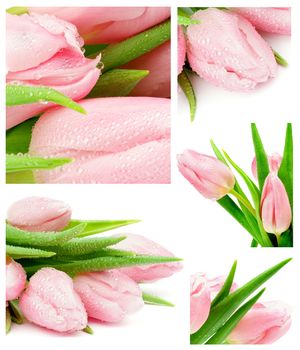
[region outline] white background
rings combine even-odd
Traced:
[[[172,185],[4,185],[4,152],[1,161],[3,172],[0,188],[1,198],[1,223],[3,233],[5,213],[9,204],[20,198],[32,195],[41,195],[64,200],[72,206],[75,218],[92,219],[117,219],[136,218],[143,219],[141,223],[119,229],[122,233],[131,232],[142,234],[159,242],[177,255],[184,258],[184,270],[171,278],[146,287],[175,303],[177,308],[146,307],[136,314],[128,318],[124,324],[116,326],[93,326],[95,335],[80,334],[70,337],[47,333],[32,326],[15,327],[9,336],[1,335],[5,347],[29,349],[49,349],[55,346],[60,349],[66,346],[76,349],[95,347],[116,350],[120,348],[142,349],[170,349],[179,350],[189,347],[189,274],[199,271],[205,271],[211,276],[226,274],[234,259],[238,259],[237,283],[241,284],[270,266],[288,257],[295,257],[293,261],[267,283],[263,300],[281,300],[290,304],[293,311],[293,324],[291,329],[281,340],[267,348],[279,348],[285,345],[293,348],[300,325],[299,304],[298,298],[299,292],[299,244],[297,219],[299,206],[295,195],[295,249],[249,249],[250,236],[227,214],[217,204],[204,199],[177,171],[175,155],[186,148],[192,148],[203,153],[211,153],[208,139],[213,138],[218,146],[226,149],[233,159],[249,173],[253,154],[251,142],[250,123],[256,122],[268,151],[282,151],[284,139],[285,125],[288,120],[293,122],[296,152],[299,147],[298,137],[299,133],[299,88],[296,81],[299,76],[299,7],[296,1],[242,1],[199,1],[177,0],[179,6],[285,6],[294,5],[293,18],[293,53],[289,49],[289,41],[286,37],[279,40],[270,38],[272,44],[290,63],[289,69],[280,69],[279,76],[253,93],[247,94],[230,93],[198,80],[196,87],[198,98],[198,114],[194,123],[190,125],[187,105],[183,95],[179,95],[180,106],[177,114],[177,92],[176,79],[173,79],[172,90],[173,99],[172,152],[173,162]],[[1,52],[4,53],[4,7],[11,6],[41,5],[40,1],[30,1],[20,0],[19,2],[1,1]],[[79,6],[83,4],[77,0],[44,0],[43,6]],[[174,5],[175,1],[152,0],[148,1],[127,0],[126,5]],[[86,0],[83,5],[124,5],[123,1],[96,1]],[[176,77],[176,40],[172,41],[172,74]],[[5,120],[3,116],[1,146],[4,151]],[[0,241],[2,262],[5,254],[3,234]],[[4,54],[1,54],[1,73],[4,78]],[[4,92],[2,88],[1,105],[4,116]],[[173,20],[172,35],[176,38],[176,24]],[[1,326],[4,330],[4,313],[1,313]],[[294,177],[299,178],[297,162]],[[4,288],[1,288],[1,295],[4,305]],[[4,263],[0,275],[5,276]],[[295,182],[295,194],[300,190]],[[295,160],[299,159],[297,151]],[[171,10],[176,13],[175,7]]]

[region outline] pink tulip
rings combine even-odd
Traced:
[[[119,270],[124,273],[132,279],[137,282],[151,282],[155,281],[159,279],[168,277],[182,268],[181,264],[177,262],[173,263],[168,263],[148,265],[130,267],[123,268]],[[116,244],[114,248],[122,250],[131,251],[141,255],[160,256],[167,256],[172,257],[174,255],[166,249],[155,242],[140,235],[132,234],[126,234],[126,239]]]
[[[50,15],[26,14],[19,16],[7,14],[7,36],[6,41],[7,83],[12,84],[36,86],[48,86],[57,90],[75,100],[81,99],[89,93],[99,78],[100,71],[97,67],[101,58],[91,59],[86,59],[82,53],[83,40],[80,38],[75,26],[56,17]],[[54,104],[35,103],[16,106],[8,107],[7,112],[7,128],[10,128],[46,110]]]
[[[278,34],[289,35],[291,34],[291,8],[285,7],[286,8],[272,7],[242,7],[240,8],[233,8],[232,10],[237,13],[241,15],[252,23],[255,28],[260,31]]]
[[[134,96],[166,97],[170,97],[170,41],[166,42],[155,49],[148,53],[127,64],[123,68],[143,70],[149,70],[149,75],[143,79],[138,84],[129,95]]]
[[[179,170],[184,177],[205,197],[209,199],[218,200],[230,192],[233,188],[235,184],[235,179],[233,174],[229,168],[222,162],[216,158],[198,153],[192,150],[185,150],[182,154],[177,156]]]
[[[87,115],[83,116],[66,108],[59,108],[48,111],[39,119],[33,130],[30,148],[30,155],[52,157],[70,157],[74,159],[73,163],[48,171],[36,171],[36,181],[44,183],[170,183],[170,99],[139,97],[120,97],[118,98],[104,98],[85,100],[79,103],[87,110]]]
[[[290,327],[291,323],[291,317],[287,306],[279,302],[273,302],[259,303],[254,305],[254,306],[239,323],[229,336],[227,340],[229,343],[238,344],[270,344],[276,341],[286,333]]]
[[[177,70],[177,74],[180,74],[183,68],[185,60],[186,52],[186,43],[185,38],[182,27],[180,26],[178,26],[178,55]]]
[[[71,211],[70,207],[61,201],[40,197],[29,197],[18,201],[11,205],[7,213],[7,222],[16,227],[23,230],[39,232],[46,231],[59,231],[68,225],[71,217]]]
[[[6,301],[8,301],[18,299],[25,287],[26,281],[26,274],[21,264],[18,263],[9,257],[6,257]]]
[[[87,325],[87,314],[83,304],[80,298],[74,289],[72,279],[65,273],[52,268],[42,268],[30,278],[29,285],[21,297],[19,303],[21,310],[28,321],[43,327],[59,332],[66,332],[70,333],[84,329]]]
[[[134,313],[142,307],[144,303],[142,297],[142,293],[137,283],[136,283],[124,274],[116,270],[106,270],[108,271],[88,273],[77,275],[74,279],[74,287],[76,291],[80,296],[83,303],[87,311],[89,317],[94,318],[101,321],[114,323],[122,321],[124,317],[128,314]]]
[[[257,84],[265,82],[270,78],[276,75],[278,67],[271,48],[265,41],[256,31],[249,21],[241,16],[230,12],[213,8],[196,12],[191,19],[200,20],[199,24],[190,25],[187,29],[187,53],[189,62],[193,70],[203,78],[218,86],[231,90],[240,91],[249,91],[256,87]]]
[[[87,44],[105,44],[118,42],[141,32],[167,19],[170,15],[170,7],[76,7],[32,7],[29,12],[53,14],[62,19],[71,22],[77,27],[79,32],[84,38]]]
[[[271,172],[277,173],[280,167],[282,159],[282,157],[281,155],[277,153],[274,153],[270,156],[268,156],[268,160],[269,166]],[[255,179],[257,179],[257,166],[256,159],[255,156],[252,162],[252,173]]]
[[[290,225],[292,220],[292,216],[291,207],[287,193],[285,188],[283,184],[279,178],[275,173],[270,173],[267,177],[265,181],[262,193],[261,200],[261,213],[262,221],[264,228],[268,233],[272,233],[277,236],[284,232],[288,229]]]

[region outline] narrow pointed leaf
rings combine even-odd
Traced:
[[[9,306],[10,310],[11,318],[14,323],[20,324],[24,323],[25,318],[19,307],[19,303],[18,300],[11,300],[13,301],[9,301]]]
[[[102,57],[102,62],[104,66],[103,73],[111,69],[119,67],[135,59],[159,46],[170,39],[171,35],[170,30],[170,20],[168,20],[130,38],[116,44],[112,44],[107,47],[101,51]]]
[[[42,86],[38,87],[11,84],[6,86],[6,106],[12,106],[28,104],[40,102],[46,103],[51,102],[71,109],[83,114],[87,114],[84,108],[72,100],[68,97],[57,91],[51,88]]]
[[[93,329],[88,325],[82,330],[82,331],[88,334],[93,335],[94,333]]]
[[[288,67],[288,63],[278,52],[273,49],[273,53],[277,63],[278,64],[284,67]]]
[[[13,258],[13,259],[32,258],[32,259],[37,258],[48,258],[54,256],[56,253],[52,251],[48,251],[34,248],[23,247],[10,245],[6,245],[6,254]]]
[[[30,170],[26,171],[24,171],[10,172],[6,173],[6,183],[9,184],[33,184],[35,183],[35,179],[32,171]]]
[[[6,334],[8,334],[10,332],[11,328],[11,316],[9,310],[8,306],[7,308],[6,306]]]
[[[26,7],[11,7],[7,9],[6,12],[13,15],[19,15],[23,14],[28,13],[28,8]]]
[[[80,224],[72,228],[57,232],[32,232],[21,230],[6,223],[6,240],[8,244],[13,245],[25,246],[34,247],[49,247],[54,246],[61,245],[65,243],[75,237],[84,230],[86,224]]]
[[[149,74],[149,71],[145,70],[116,69],[113,69],[101,75],[96,84],[90,93],[89,92],[88,98],[103,97],[128,96],[133,89],[137,86],[139,82]]]
[[[162,306],[174,307],[175,305],[168,301],[154,295],[143,292],[143,294],[142,294],[144,302],[147,304]]]
[[[190,110],[190,119],[193,123],[195,116],[197,106],[197,102],[195,93],[187,72],[184,68],[183,70],[178,76],[178,82],[186,97],[188,101]]]
[[[226,322],[222,327],[220,327],[213,337],[209,339],[206,343],[207,344],[221,344],[225,342],[227,338],[234,329],[242,319],[248,312],[258,300],[261,296],[264,293],[265,289],[263,289],[238,309]]]
[[[199,24],[201,22],[198,20],[192,19],[186,16],[181,16],[183,15],[178,14],[177,19],[178,26],[179,25],[187,26],[195,24]]]
[[[191,344],[202,344],[212,337],[216,332],[229,318],[244,301],[263,284],[273,276],[288,263],[292,259],[287,259],[270,268],[259,275],[252,279],[247,283],[230,294],[211,310],[208,318],[201,328],[198,331],[191,335],[190,340]]]

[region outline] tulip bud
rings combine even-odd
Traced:
[[[183,68],[184,62],[185,62],[186,50],[186,45],[185,38],[182,27],[180,26],[178,26],[178,55],[177,70],[177,74],[180,74]]]
[[[69,206],[62,201],[39,197],[29,197],[18,201],[11,205],[7,213],[7,222],[13,226],[23,230],[36,232],[51,231],[59,231],[68,225],[71,217],[71,210]]]
[[[282,156],[279,154],[275,152],[270,156],[268,156],[268,160],[270,172],[272,172],[277,173],[280,167],[282,159]],[[255,156],[252,162],[252,173],[255,179],[257,179],[257,165],[256,158]]]
[[[26,274],[21,264],[18,263],[9,257],[6,257],[6,301],[14,300],[18,298],[21,294],[25,287],[26,281]]]
[[[73,280],[65,273],[52,268],[42,268],[30,278],[29,284],[25,291],[21,296],[19,305],[24,315],[28,321],[43,327],[59,332],[65,332],[70,333],[84,329],[87,325],[87,314],[80,298],[73,288]]]
[[[234,344],[271,344],[283,336],[288,330],[291,324],[291,316],[287,306],[280,302],[274,302],[268,302],[255,304],[253,307],[238,324],[228,337],[227,342]]]
[[[265,32],[278,34],[289,35],[291,34],[291,8],[285,7],[278,8],[272,7],[242,7],[240,8],[233,8],[232,10],[237,13],[241,15],[252,23],[256,29]]]
[[[235,179],[233,174],[229,168],[222,162],[216,158],[198,153],[192,150],[185,150],[182,154],[177,156],[179,170],[186,179],[205,197],[209,199],[218,200],[230,192],[233,188],[235,184]]]
[[[181,269],[182,265],[176,261],[171,263],[165,263],[121,268],[120,270],[132,279],[137,282],[152,282],[162,278],[165,278],[170,276]],[[140,235],[132,234],[125,234],[126,239],[118,243],[113,247],[117,249],[135,252],[137,254],[155,256],[165,256],[170,257],[175,256],[166,249],[155,242]],[[119,235],[115,235],[116,237]]]
[[[142,297],[142,293],[137,283],[136,283],[124,274],[116,270],[106,270],[108,271],[87,273],[77,275],[74,279],[74,287],[76,291],[80,296],[83,303],[87,311],[88,316],[105,322],[119,322],[128,314],[135,312],[141,308],[144,304]]]
[[[276,75],[278,67],[271,48],[261,36],[256,31],[249,21],[241,16],[230,12],[214,8],[210,8],[205,10],[201,10],[195,13],[191,18],[201,23],[188,26],[187,31],[187,53],[189,62],[193,70],[203,78],[218,86],[231,90],[240,91],[248,91],[254,89],[257,84],[265,82],[270,78]]]
[[[30,147],[30,154],[34,156],[51,157],[68,157],[75,160],[71,163],[52,170],[41,170],[34,173],[38,183],[125,183],[129,184],[146,183],[170,183],[170,100],[161,98],[139,97],[112,97],[110,98],[97,98],[84,100],[79,104],[88,112],[85,117],[76,112],[66,108],[59,108],[48,111],[41,116],[33,129]]]
[[[291,207],[287,193],[285,188],[282,182],[276,174],[270,173],[267,177],[265,181],[262,193],[261,200],[261,213],[262,221],[264,228],[268,233],[272,233],[277,236],[284,232],[288,229],[290,225],[292,220],[292,216]]]

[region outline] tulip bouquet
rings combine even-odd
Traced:
[[[170,183],[170,7],[128,7],[30,8],[11,8],[7,10],[7,48],[6,52],[7,72],[6,78],[7,130],[6,147],[7,183]]]
[[[244,7],[242,8],[179,8],[178,23],[178,81],[189,102],[191,120],[194,120],[196,108],[196,97],[189,77],[190,73],[195,72],[202,78],[216,85],[231,91],[249,92],[253,90],[259,85],[266,82],[277,75],[278,64],[287,67],[287,62],[275,51],[269,45],[259,33],[264,32],[282,35],[291,35],[291,8],[250,8]]]
[[[126,315],[139,310],[145,303],[172,306],[172,304],[156,296],[142,292],[140,284],[168,277],[181,269],[180,259],[158,244],[140,235],[129,234],[90,238],[86,237],[134,223],[137,220],[93,221],[72,220],[69,206],[60,201],[39,197],[29,197],[14,203],[7,212],[6,239],[6,330],[10,330],[12,321],[21,325],[24,320],[53,331],[64,333],[72,333],[82,330],[92,334],[92,330],[88,325],[88,320],[97,320],[101,322],[114,323],[122,321]]]
[[[253,177],[258,181],[258,185],[235,163],[225,151],[221,152],[211,140],[211,145],[217,158],[201,154],[188,149],[178,156],[178,167],[183,176],[206,198],[216,200],[228,213],[232,215],[241,226],[248,231],[252,237],[251,247],[261,246],[266,247],[293,247],[293,239],[292,209],[293,205],[293,150],[292,127],[291,123],[287,125],[284,151],[282,157],[277,154],[268,157],[256,126],[253,122],[252,126],[252,136],[255,153],[255,158],[252,164]],[[234,168],[244,181],[251,195],[251,201],[247,196],[230,169],[229,164]]]
[[[233,265],[227,277],[221,276],[210,280],[204,273],[197,273],[191,276],[190,283],[190,340],[191,344],[269,344],[274,342],[285,334],[291,326],[291,316],[288,306],[279,301],[265,302],[257,302],[265,291],[265,289],[263,289],[253,296],[254,292],[258,289],[288,263],[292,259],[287,259],[272,267],[255,277],[243,286],[239,287],[234,283],[234,279],[236,268],[236,261]]]

